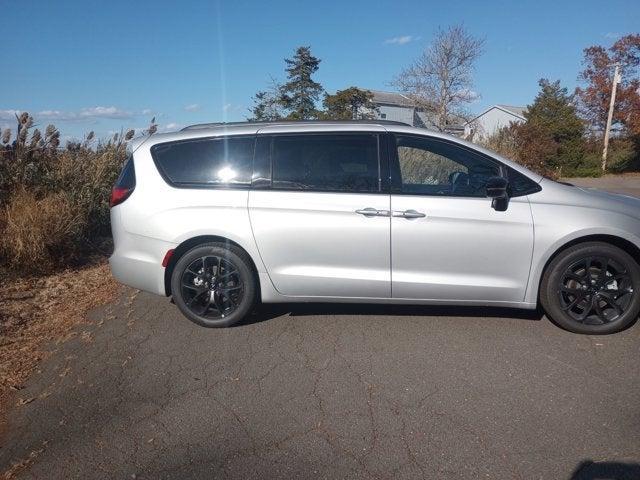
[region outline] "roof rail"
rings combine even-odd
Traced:
[[[197,124],[187,126],[181,129],[181,131],[230,126],[255,125],[266,125],[264,126],[279,125],[306,124],[360,124],[389,125],[412,126],[409,124],[404,122],[379,119],[381,120],[285,120],[265,121],[253,122],[249,121],[239,122],[217,122]]]

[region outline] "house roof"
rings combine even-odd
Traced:
[[[496,107],[501,108],[499,109],[505,110],[523,119],[524,120],[525,119],[524,114],[524,112],[528,109],[525,107],[516,106],[502,105],[496,105]]]
[[[411,107],[415,106],[415,102],[414,102],[407,96],[403,94],[395,92],[389,92],[370,90],[373,94],[373,102],[377,104],[396,105],[400,106]]]
[[[496,108],[507,113],[516,117],[522,120],[526,120],[524,116],[524,112],[528,109],[525,107],[514,106],[502,105],[495,105],[488,108],[484,111],[467,122],[465,124],[470,124],[490,111]]]

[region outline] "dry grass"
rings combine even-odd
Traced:
[[[2,281],[0,288],[0,415],[12,394],[20,391],[30,373],[36,369],[39,362],[52,353],[56,345],[74,336],[74,327],[87,322],[86,315],[90,309],[109,302],[115,298],[120,288],[111,275],[107,264],[103,261],[98,264],[74,270],[67,270],[54,275],[9,281]],[[22,398],[17,402],[28,403],[31,399]]]
[[[4,131],[0,139],[0,263],[9,267],[18,275],[29,275],[35,265],[42,271],[51,271],[69,266],[95,253],[96,240],[109,234],[109,201],[110,190],[120,172],[126,156],[127,143],[133,135],[133,131],[104,141],[94,141],[93,131],[81,142],[68,142],[64,148],[60,148],[58,130],[50,124],[43,133],[33,127],[33,119],[26,113],[18,118],[17,136],[13,137],[9,131]]]
[[[81,226],[85,223],[84,212],[69,199],[68,195],[62,192],[49,194],[39,200],[33,192],[20,188],[10,198],[3,216],[5,227],[4,233],[0,238],[0,249],[9,266],[18,269],[42,272],[64,263],[70,251],[64,247],[75,242],[81,231]]]

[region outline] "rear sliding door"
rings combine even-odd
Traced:
[[[265,171],[255,183],[249,195],[249,212],[255,240],[270,277],[279,293],[292,296],[386,298],[391,297],[390,258],[390,195],[382,190],[379,134],[366,132],[347,132],[343,133],[319,133],[258,135],[255,165],[262,164]]]

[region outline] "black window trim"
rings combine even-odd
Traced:
[[[178,189],[233,190],[248,190],[252,188],[255,159],[256,145],[258,136],[255,134],[221,135],[197,137],[158,143],[150,147],[150,151],[152,158],[157,170],[165,182],[170,186]],[[217,184],[194,182],[175,182],[170,179],[157,159],[154,151],[157,147],[202,141],[231,139],[232,138],[249,138],[253,139],[253,147],[251,172],[252,174],[250,181],[244,184],[223,183]]]
[[[508,171],[511,169],[524,176],[532,182],[536,184],[538,188],[516,195],[510,195],[510,198],[517,198],[539,192],[543,189],[538,183],[531,179],[526,175],[508,166],[491,156],[462,144],[442,138],[410,133],[392,132],[390,136],[388,152],[390,180],[390,191],[393,195],[416,196],[464,199],[470,199],[487,198],[480,196],[443,195],[409,192],[403,192],[399,161],[397,150],[397,136],[411,137],[433,141],[455,146],[479,156],[498,166],[501,177],[508,179]]]
[[[258,139],[263,138],[268,139],[269,143],[268,154],[269,156],[267,164],[269,169],[269,179],[261,178],[257,179],[251,184],[253,189],[283,192],[310,193],[337,194],[380,195],[388,195],[387,181],[382,175],[387,165],[387,155],[383,154],[384,144],[382,138],[386,132],[366,130],[350,130],[346,131],[318,131],[306,132],[302,131],[292,132],[272,132],[258,133]],[[378,191],[367,192],[363,191],[331,190],[282,188],[273,186],[273,152],[274,138],[281,136],[328,136],[353,135],[355,134],[366,135],[376,137],[378,164]],[[256,164],[256,160],[254,156],[254,167]],[[256,172],[254,169],[254,176]]]

